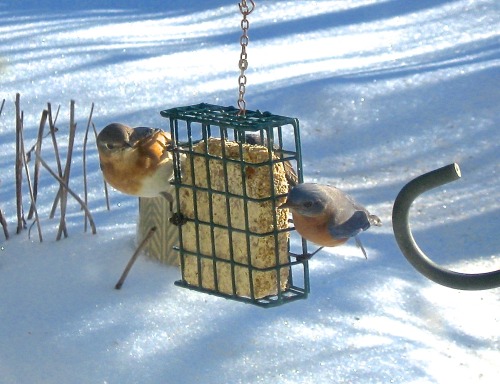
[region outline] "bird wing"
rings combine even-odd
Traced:
[[[164,131],[157,128],[143,127],[135,127],[129,137],[129,143],[131,146],[135,146],[139,144],[149,140],[154,139],[157,134]]]
[[[328,229],[331,235],[336,238],[348,238],[356,236],[359,232],[367,230],[370,226],[370,222],[368,219],[367,213],[364,211],[356,210],[347,220],[340,224],[336,224],[332,219],[328,226]]]
[[[161,158],[163,160],[171,161],[173,156],[168,152],[172,147],[172,141],[169,133],[157,128],[143,127],[136,127],[130,136],[129,141],[130,145],[135,148],[140,148],[144,156]]]

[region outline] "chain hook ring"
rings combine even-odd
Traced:
[[[241,50],[239,64],[240,74],[238,78],[238,91],[239,95],[237,104],[239,108],[238,116],[245,115],[246,113],[246,102],[244,98],[245,95],[247,79],[245,73],[248,68],[248,62],[246,49],[249,43],[248,30],[250,25],[247,16],[255,9],[255,3],[253,0],[249,0],[249,6],[246,0],[242,0],[238,5],[241,13],[243,17],[240,25],[243,32],[240,38],[240,42]]]

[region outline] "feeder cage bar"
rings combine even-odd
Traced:
[[[299,122],[294,118],[274,115],[269,112],[247,111],[245,115],[238,115],[238,109],[202,103],[195,105],[164,110],[160,114],[169,120],[173,143],[174,173],[174,183],[176,190],[178,216],[183,217],[179,226],[179,253],[182,278],[175,284],[190,289],[265,307],[271,307],[307,297],[309,290],[308,258],[290,251],[290,237],[293,232],[288,223],[288,210],[278,208],[285,200],[290,187],[287,177],[294,166],[298,182],[303,182]],[[307,243],[302,241],[302,255],[307,255]]]

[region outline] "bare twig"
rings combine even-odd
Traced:
[[[55,117],[54,118],[53,124],[55,132],[59,131],[58,130],[56,126],[57,121],[61,106],[62,105],[58,105],[58,106]]]
[[[56,158],[57,168],[58,173],[59,177],[63,177],[62,169],[56,137],[55,134],[57,130],[55,126],[55,123],[59,114],[60,106],[58,108],[56,114],[55,119],[52,118],[52,112],[51,105],[49,102],[47,106],[48,113],[49,127]],[[61,189],[59,189],[55,199],[49,216],[51,219],[54,217],[56,208],[60,198]]]
[[[6,240],[10,239],[9,238],[8,226],[4,216],[1,209],[0,210],[0,226],[1,224],[3,229],[4,235]],[[1,108],[0,110],[1,112]]]
[[[71,99],[70,104],[70,114],[69,141],[68,145],[66,162],[64,171],[63,175],[63,179],[66,185],[69,185],[70,172],[73,148],[76,129],[75,118],[74,113],[75,101]],[[64,237],[68,237],[67,231],[65,217],[67,205],[67,190],[62,188],[62,185],[60,188],[60,208],[61,212],[60,223],[56,240],[59,240],[64,232]]]
[[[22,162],[23,162],[29,191],[31,202],[31,207],[33,208],[39,236],[39,241],[41,242],[43,241],[40,223],[38,213],[36,209],[34,192],[32,187],[30,175],[24,145],[23,129],[21,129],[19,136],[20,147],[21,153]]]
[[[83,165],[84,197],[84,201],[87,206],[88,204],[88,195],[87,180],[86,157],[86,150],[88,138],[88,135],[92,118],[94,106],[94,103],[92,103],[87,125],[84,138],[83,149]],[[87,218],[85,215],[84,226],[84,232],[88,231],[87,230]]]
[[[1,209],[0,210],[0,223],[2,226],[5,238],[9,240],[9,236],[7,223]],[[0,107],[0,118],[5,104],[5,99],[3,99],[3,100]]]
[[[30,162],[31,160],[32,153],[35,151],[38,144],[38,139],[32,146],[29,151],[26,152],[27,161]],[[50,132],[44,135],[42,139],[50,135]],[[46,111],[45,109],[44,111]]]
[[[9,236],[7,223],[1,209],[0,210],[0,223],[2,226],[5,238],[9,240]],[[5,104],[5,99],[3,99],[3,100],[0,107],[0,118]]]
[[[108,189],[106,180],[105,180],[103,176],[103,181],[104,187],[106,204],[108,212],[110,210],[109,197]],[[92,123],[95,138],[97,141],[97,131],[93,122]]]
[[[41,164],[60,184],[60,185],[64,187],[71,196],[73,196],[84,210],[86,215],[88,216],[90,226],[92,230],[92,234],[96,234],[96,229],[94,221],[90,212],[83,201],[81,199],[75,192],[70,189],[68,185],[64,181],[64,180],[55,173],[43,159],[40,155],[35,153]]]
[[[40,165],[37,159],[34,166],[33,191],[33,197],[31,206],[28,215],[28,219],[31,219],[33,215],[37,198],[38,189],[38,185]],[[42,115],[40,121],[38,133],[37,140],[33,148],[34,148],[37,153],[40,154],[41,150],[44,128],[46,123],[48,113],[47,110],[43,110]],[[27,163],[30,161],[28,153],[25,157]]]
[[[22,166],[21,143],[21,133],[23,122],[23,114],[20,108],[20,95],[21,94],[17,93],[15,102],[16,114],[16,154],[15,169],[16,191],[17,222],[17,229],[16,233],[20,233],[25,227],[26,229],[22,204]]]
[[[141,251],[150,239],[157,229],[157,227],[151,227],[148,232],[135,251],[125,268],[119,280],[115,286],[115,289],[120,290],[127,276],[133,265],[137,259]]]
[[[1,210],[0,208],[0,223],[2,226],[5,238],[6,238],[7,241],[9,238],[8,228],[7,223]]]

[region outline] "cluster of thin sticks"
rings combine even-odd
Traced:
[[[17,225],[17,234],[27,227],[24,215],[22,190],[23,180],[23,167],[30,198],[30,209],[27,217],[28,221],[34,218],[33,224],[37,226],[39,241],[43,241],[41,226],[36,206],[38,191],[38,182],[40,174],[40,168],[43,167],[59,184],[59,188],[53,203],[49,218],[53,219],[59,205],[60,213],[60,220],[56,240],[60,240],[62,236],[67,237],[68,233],[66,225],[66,211],[68,199],[68,194],[76,200],[84,212],[84,230],[86,233],[89,225],[93,234],[96,234],[96,227],[88,206],[88,199],[86,154],[89,130],[91,125],[96,138],[97,132],[92,120],[94,106],[93,102],[88,119],[83,144],[83,172],[84,196],[83,201],[69,186],[69,181],[76,130],[75,115],[75,102],[71,99],[70,106],[70,113],[68,147],[65,164],[60,159],[56,133],[58,130],[56,124],[59,113],[60,106],[54,116],[51,104],[47,103],[47,109],[43,110],[40,120],[37,139],[34,145],[27,152],[24,140],[24,129],[23,125],[24,115],[20,105],[20,94],[16,94],[15,108],[16,112],[16,154],[15,169],[16,191]],[[41,154],[43,138],[50,136],[55,155],[57,171],[52,170]],[[9,238],[6,221],[0,209],[0,220],[6,239]],[[31,176],[28,164],[34,154],[34,163],[33,180]],[[110,209],[107,185],[104,181],[104,186],[107,210]],[[4,99],[0,108],[0,116],[5,103]],[[47,123],[49,132],[44,134]]]

